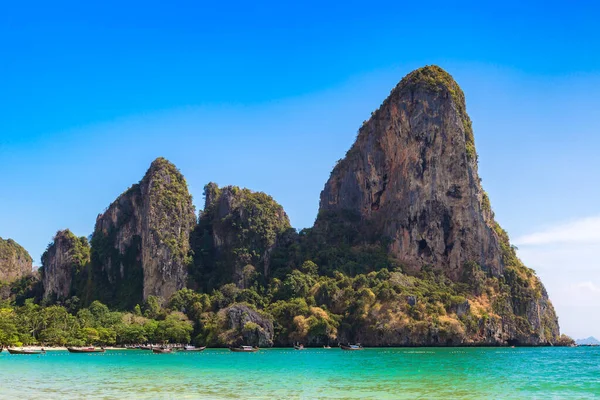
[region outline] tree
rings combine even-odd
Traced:
[[[318,266],[313,261],[307,260],[299,267],[300,271],[304,273],[309,275],[316,276],[318,275]]]
[[[314,278],[297,270],[293,270],[286,278],[283,283],[282,292],[283,298],[303,297],[303,298],[307,297],[311,289],[315,282]]]
[[[133,344],[148,343],[148,337],[143,325],[136,323],[131,324],[123,324],[118,326],[116,334],[116,340],[118,343],[129,344]]]
[[[159,342],[182,343],[189,343],[191,340],[191,333],[193,332],[193,328],[192,324],[182,312],[173,312],[167,316],[165,320],[159,322],[156,330],[155,337]]]
[[[16,317],[17,324],[22,332],[21,337],[21,341],[25,344],[32,344],[36,342],[44,321],[40,312],[40,306],[34,303],[32,299],[27,299],[22,307],[17,308]]]
[[[16,318],[14,310],[10,308],[0,308],[0,345],[7,346],[11,346],[15,345],[20,344],[19,339],[18,331],[16,322]]]
[[[157,296],[149,295],[146,301],[145,306],[144,316],[148,318],[156,318],[162,314],[162,299]]]
[[[205,294],[200,294],[190,289],[185,288],[174,293],[169,302],[169,309],[182,312],[188,315],[188,317],[195,321],[199,320],[200,316],[204,309],[208,309],[210,305],[209,297]]]

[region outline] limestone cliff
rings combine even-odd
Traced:
[[[88,265],[90,261],[90,247],[87,238],[75,236],[69,229],[58,231],[42,256],[42,277],[44,292],[44,298],[57,300],[69,298],[76,291],[72,284],[76,283],[84,270]]]
[[[360,129],[356,141],[345,157],[334,169],[321,195],[319,225],[329,213],[351,212],[360,216],[360,222],[371,234],[390,239],[389,251],[407,266],[420,268],[424,264],[442,268],[450,277],[459,278],[464,262],[475,261],[484,269],[498,275],[502,273],[503,266],[497,237],[492,228],[493,220],[479,180],[471,123],[466,111],[464,96],[456,82],[444,71],[437,67],[425,67],[410,74],[401,81],[381,106]]]
[[[200,216],[198,227],[194,236],[197,276],[198,283],[206,288],[222,283],[233,282],[244,287],[244,278],[248,273],[259,272],[265,277],[269,276],[271,254],[280,235],[290,227],[289,219],[281,206],[266,194],[232,186],[221,188],[210,182],[205,188],[205,207]]]
[[[550,342],[558,338],[558,322],[545,290],[534,273],[520,262],[509,242],[508,237],[495,221],[489,200],[480,183],[473,133],[462,90],[449,74],[437,66],[429,66],[414,71],[401,80],[381,106],[360,129],[355,142],[344,158],[335,167],[322,193],[315,229],[327,235],[332,220],[343,219],[361,235],[357,243],[385,243],[390,254],[397,260],[405,272],[414,273],[428,267],[456,282],[463,281],[471,283],[479,270],[484,276],[500,279],[498,289],[489,295],[495,306],[495,311],[488,303],[486,311],[495,317],[477,322],[482,324],[481,335],[472,335],[465,340],[500,343],[512,340],[534,344]],[[397,329],[395,339],[382,339],[380,344],[435,343],[435,333],[402,334]],[[488,327],[492,320],[496,325]]]
[[[152,164],[141,181],[130,188],[113,202],[104,213],[98,216],[92,239],[92,281],[90,295],[105,302],[123,307],[131,307],[152,295],[167,298],[186,285],[189,256],[189,236],[196,223],[195,210],[184,177],[175,166],[163,158],[157,158]]]
[[[2,239],[0,236],[0,282],[13,282],[32,273],[32,258],[26,250],[12,239]]]

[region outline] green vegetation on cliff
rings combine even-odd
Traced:
[[[41,257],[42,266],[39,270],[41,280],[44,281],[46,301],[52,303],[54,298],[66,298],[81,293],[85,290],[87,283],[87,277],[90,260],[90,245],[86,237],[78,237],[67,229],[57,233]]]
[[[192,273],[197,283],[207,290],[231,281],[243,285],[248,276],[258,272],[265,277],[270,274],[271,254],[280,236],[290,228],[289,220],[283,209],[272,197],[260,192],[254,192],[234,186],[219,188],[215,183],[209,183],[204,187],[205,207],[200,215],[198,225],[192,237],[192,245],[195,256],[195,263]]]
[[[21,258],[30,262],[32,262],[32,259],[28,252],[21,246],[18,243],[11,239],[2,239],[0,236],[0,260],[8,259],[12,257]]]
[[[192,197],[189,193],[186,180],[179,170],[165,158],[159,157],[153,163],[140,184],[143,187],[147,187],[149,198],[148,202],[150,206],[148,212],[153,218],[152,233],[156,235],[158,240],[167,245],[174,259],[188,264],[192,261],[188,258],[189,246],[188,235],[172,227],[184,225],[194,225],[195,221],[190,224],[190,209],[194,215],[194,209],[192,205]]]
[[[85,275],[87,280],[83,290],[79,295],[85,304],[89,304],[94,300],[99,300],[120,309],[129,309],[142,300],[143,287],[143,270],[140,255],[141,247],[141,237],[137,235],[133,236],[123,252],[115,245],[118,227],[112,227],[108,232],[98,231],[91,238],[91,261]],[[121,266],[121,268],[102,268],[106,265]]]
[[[465,134],[465,142],[467,155],[470,160],[476,160],[476,154],[472,124],[471,120],[466,111],[466,104],[464,92],[448,72],[436,65],[430,65],[418,69],[412,72],[402,79],[395,90],[406,87],[416,88],[420,85],[425,85],[430,89],[436,91],[447,90],[453,99],[462,122]]]

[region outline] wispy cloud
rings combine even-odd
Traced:
[[[572,244],[576,243],[585,244],[600,244],[600,216],[594,216],[555,225],[540,231],[517,238],[514,242],[518,245],[535,245],[558,244]]]
[[[594,293],[600,293],[600,287],[594,284],[593,282],[589,281],[584,281],[586,282],[581,282],[576,284],[572,286],[574,289],[581,290],[586,290],[590,291]]]
[[[600,319],[588,317],[600,307],[600,253],[600,215],[552,225],[544,229],[539,229],[514,241],[519,247],[518,254],[526,265],[536,270],[544,283],[558,314],[562,331],[575,337],[600,336]]]

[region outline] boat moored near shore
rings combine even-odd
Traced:
[[[230,347],[229,350],[233,352],[244,352],[249,353],[256,352],[260,350],[259,347],[254,346],[240,346],[236,347]]]
[[[152,347],[152,352],[156,354],[166,354],[174,352],[172,351],[174,350],[170,348],[154,347],[153,349]]]
[[[364,347],[358,343],[353,345],[351,344],[346,345],[340,344],[340,348],[343,350],[348,350],[353,351],[360,350],[364,350]]]
[[[187,352],[200,352],[206,349],[206,346],[201,347],[189,346],[184,346],[182,349],[182,351]]]
[[[104,353],[105,351],[104,347],[99,348],[91,347],[67,347],[67,350],[71,353]]]
[[[35,349],[19,348],[7,348],[7,349],[10,354],[19,355],[35,355],[44,354],[46,353],[44,349],[44,348],[39,349],[39,350]]]

